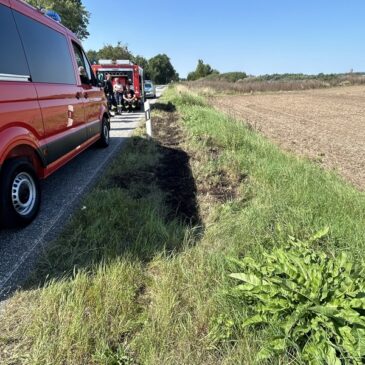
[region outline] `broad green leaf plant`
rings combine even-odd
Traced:
[[[229,275],[240,282],[232,291],[250,305],[249,316],[243,324],[245,326],[267,325],[271,336],[270,340],[259,353],[257,359],[259,361],[272,358],[277,355],[296,352],[304,363],[314,365],[356,365],[365,363],[365,274],[364,265],[356,266],[351,263],[344,252],[334,257],[312,247],[314,241],[328,233],[326,228],[304,243],[291,238],[289,244],[270,253],[264,253],[262,263],[258,262],[251,257],[247,257],[240,261],[235,261],[242,272]]]

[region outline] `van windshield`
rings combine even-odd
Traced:
[[[145,86],[145,88],[149,89],[153,87],[152,86],[150,83],[146,83]]]

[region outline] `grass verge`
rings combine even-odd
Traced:
[[[335,255],[339,251],[346,251],[356,261],[364,245],[365,194],[360,193],[333,174],[322,170],[313,164],[283,152],[252,130],[205,105],[204,100],[172,89],[155,107],[153,113],[155,136],[153,141],[146,139],[142,131],[129,141],[123,152],[87,199],[63,234],[43,257],[26,290],[20,291],[9,302],[0,322],[0,360],[7,364],[251,364],[265,339],[265,332],[247,331],[238,326],[246,317],[247,311],[237,299],[226,294],[232,283],[228,276],[230,267],[225,258],[251,255],[260,261],[262,250],[282,245],[290,234],[303,240],[325,226],[330,226],[329,234],[320,241],[321,248]]]

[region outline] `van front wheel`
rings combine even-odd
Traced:
[[[20,158],[18,159],[12,159],[5,162],[1,171],[0,184],[0,199],[1,203],[0,212],[0,218],[2,226],[7,227],[25,226],[31,222],[35,217],[39,209],[41,197],[39,181],[31,163],[26,159]]]
[[[99,142],[99,146],[104,148],[109,146],[110,140],[110,124],[108,120],[104,116],[102,123],[101,130],[101,134]]]

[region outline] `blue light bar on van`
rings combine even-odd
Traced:
[[[44,14],[55,21],[59,23],[61,23],[61,18],[59,14],[52,10],[45,10]]]

